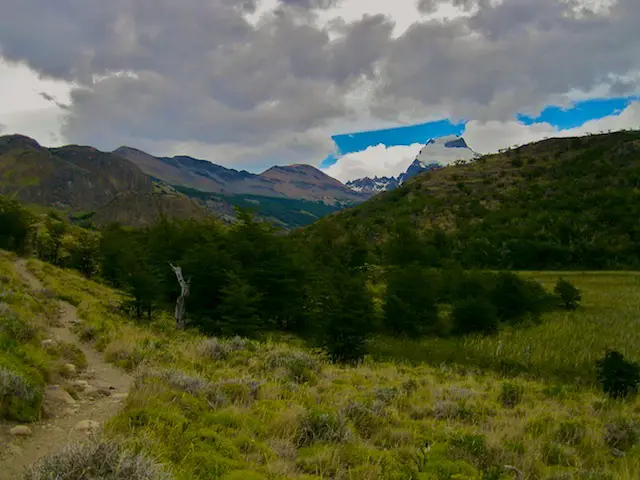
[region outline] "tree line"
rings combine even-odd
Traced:
[[[366,353],[367,338],[378,333],[415,338],[427,335],[441,336],[495,333],[502,325],[536,321],[544,310],[558,307],[575,308],[580,300],[580,293],[568,282],[559,283],[555,293],[546,292],[540,284],[508,272],[495,273],[466,271],[452,261],[432,267],[434,252],[410,229],[400,228],[383,243],[379,256],[384,260],[374,265],[370,246],[358,235],[343,235],[328,223],[322,224],[313,236],[285,235],[267,223],[259,221],[247,212],[239,211],[239,223],[229,227],[214,220],[179,220],[162,218],[151,227],[135,229],[113,224],[97,232],[71,225],[54,213],[37,218],[15,201],[0,197],[0,247],[23,253],[31,252],[40,258],[58,266],[77,269],[87,277],[94,277],[128,293],[127,299],[122,306],[131,316],[142,321],[150,321],[158,311],[172,311],[182,289],[171,266],[179,266],[189,284],[189,295],[186,299],[187,326],[211,335],[255,337],[270,331],[290,332],[324,348],[337,361],[357,360]]]

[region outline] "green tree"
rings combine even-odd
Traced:
[[[65,236],[69,230],[69,225],[54,212],[50,212],[45,218],[36,240],[37,252],[39,258],[55,265],[60,265],[61,259],[61,252]]]
[[[632,362],[625,360],[623,355],[616,351],[608,351],[604,358],[596,362],[598,377],[604,392],[612,398],[623,398],[637,392],[640,381],[640,366]]]
[[[34,229],[35,220],[33,216],[16,201],[0,195],[0,248],[15,251],[19,253],[23,253],[28,249]]]
[[[384,324],[386,330],[396,336],[421,337],[428,333],[434,333],[437,329],[439,320],[438,309],[436,302],[437,283],[432,275],[424,268],[417,265],[411,265],[401,268],[392,268],[389,273],[387,281],[387,287],[384,300]]]
[[[357,361],[363,358],[367,351],[366,342],[373,331],[373,307],[372,298],[366,286],[366,278],[363,274],[359,274],[346,271],[335,271],[330,274],[331,280],[325,293],[319,300],[320,305],[319,314],[322,327],[321,336],[321,344],[334,361],[347,363]]]
[[[581,292],[569,281],[560,278],[556,284],[554,290],[564,308],[568,310],[576,310],[581,300]]]
[[[481,297],[467,297],[469,298],[459,300],[454,304],[451,316],[453,333],[457,335],[463,335],[476,333],[489,334],[496,332],[498,329],[499,322],[495,308],[487,298]]]
[[[221,292],[221,302],[218,308],[218,322],[215,328],[220,333],[224,335],[238,335],[246,337],[250,337],[254,336],[259,332],[266,328],[259,315],[260,295],[254,287],[245,280],[242,276],[235,272],[228,272],[228,280]]]

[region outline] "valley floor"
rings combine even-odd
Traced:
[[[76,419],[106,420],[103,435],[136,452],[145,452],[165,465],[175,479],[272,480],[288,479],[401,480],[504,480],[518,477],[508,464],[522,471],[524,479],[637,480],[640,476],[640,400],[613,401],[598,392],[588,369],[578,382],[557,374],[565,366],[566,375],[585,368],[602,355],[601,346],[623,349],[631,358],[639,358],[637,274],[570,274],[583,291],[584,311],[546,317],[543,323],[518,333],[506,332],[500,337],[458,344],[454,362],[437,366],[399,361],[398,349],[393,351],[394,362],[366,360],[356,368],[331,365],[322,356],[280,341],[218,340],[173,330],[171,319],[161,318],[140,326],[122,317],[116,309],[119,293],[74,274],[31,259],[27,268],[62,304],[66,313],[61,333],[68,334],[65,325],[86,342],[80,346],[97,378],[111,384],[122,394],[131,377],[105,364],[102,358],[135,376],[127,399],[112,395],[89,403],[57,425],[62,429],[45,430],[47,423],[33,425],[34,435],[9,457],[0,458],[0,476],[12,462],[26,464],[62,441]],[[473,366],[471,360],[494,357],[499,344],[507,358],[520,365],[523,345],[532,345],[528,371],[513,371],[509,377]],[[89,410],[103,404],[105,409]]]

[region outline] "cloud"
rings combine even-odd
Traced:
[[[633,128],[640,126],[640,101],[632,103],[620,113],[589,121],[579,127],[561,130],[547,123],[536,123],[526,125],[516,120],[502,121],[471,121],[466,124],[463,136],[470,147],[478,153],[494,153],[504,148],[518,146],[552,137],[582,136],[587,134]],[[378,176],[396,176],[405,171],[409,165],[415,158],[423,145],[417,143],[409,146],[388,146],[382,145],[372,146],[362,151],[351,153],[340,157],[335,164],[323,171],[328,174],[344,182],[358,178]],[[443,164],[442,159],[433,158]]]
[[[75,82],[63,131],[68,141],[93,144],[102,149],[114,148],[128,138],[136,146],[154,143],[207,144],[220,150],[242,150],[256,155],[243,160],[263,166],[298,149],[311,156],[296,161],[318,162],[326,152],[310,149],[318,143],[315,132],[324,127],[328,144],[333,122],[358,115],[347,97],[363,80],[375,78],[375,64],[386,50],[394,24],[382,15],[367,16],[343,26],[335,38],[297,9],[285,7],[279,15],[268,14],[255,25],[248,22],[244,11],[235,0],[187,0],[177,3],[172,0],[116,0],[112,2],[60,0],[54,8],[47,0],[14,0],[6,7],[0,20],[0,46],[4,56],[25,63],[43,75]],[[273,157],[265,158],[259,145],[278,145],[281,149],[272,149]],[[287,2],[304,7],[323,7],[327,2]],[[37,41],[27,30],[38,31]]]
[[[564,103],[571,92],[602,89],[606,92],[639,92],[640,70],[639,1],[621,0],[594,13],[582,9],[579,0],[412,0],[404,15],[416,11],[415,22],[399,35],[389,14],[360,16],[361,0],[280,0],[271,2],[275,8],[255,18],[263,3],[256,0],[83,0],[7,0],[0,18],[0,50],[2,57],[27,65],[42,77],[66,82],[72,89],[69,101],[61,100],[59,107],[66,108],[62,133],[68,141],[110,149],[125,143],[154,150],[183,148],[212,154],[215,162],[260,168],[287,161],[318,163],[330,150],[329,137],[350,124],[420,123],[430,118],[471,119],[486,124],[509,121],[516,112],[535,113],[549,103]],[[335,22],[327,17],[333,12],[358,12]],[[463,12],[459,15],[428,17],[442,10]],[[52,90],[42,88],[53,99],[63,98]]]
[[[337,162],[333,165],[324,170],[325,173],[344,182],[349,180],[353,180],[358,178],[380,176],[397,176],[399,173],[404,172],[416,157],[423,145],[418,143],[406,146],[386,146],[382,144],[371,146],[362,151],[347,154],[339,158]]]
[[[528,126],[514,120],[505,122],[495,121],[484,122],[474,121],[468,122],[463,136],[472,149],[482,153],[492,153],[504,148],[538,141],[548,137],[562,137],[581,136],[587,134],[633,128],[637,128],[640,124],[640,102],[633,102],[620,113],[589,121],[578,127],[569,129],[559,130],[547,123],[535,123]]]
[[[473,2],[455,2],[470,11],[449,21],[428,21],[414,25],[391,45],[389,56],[380,65],[381,82],[377,85],[375,107],[378,117],[395,118],[410,115],[416,120],[431,112],[440,112],[452,119],[501,120],[512,118],[515,113],[537,113],[544,105],[563,103],[571,90],[589,91],[603,84],[621,90],[616,78],[640,71],[640,37],[637,33],[640,22],[640,3],[636,0],[619,0],[607,9],[593,13],[576,10],[584,2],[557,0],[508,0],[497,2],[490,0],[477,0]],[[422,8],[428,11],[444,1],[422,1]],[[638,90],[637,76],[634,83],[624,85],[624,91]]]

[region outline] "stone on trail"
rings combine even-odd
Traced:
[[[100,427],[100,423],[96,421],[88,420],[82,420],[76,424],[75,429],[76,431],[93,432],[99,429]]]
[[[11,435],[16,436],[23,436],[21,437],[31,436],[33,432],[32,431],[28,426],[23,425],[19,425],[10,429],[10,431]]]

